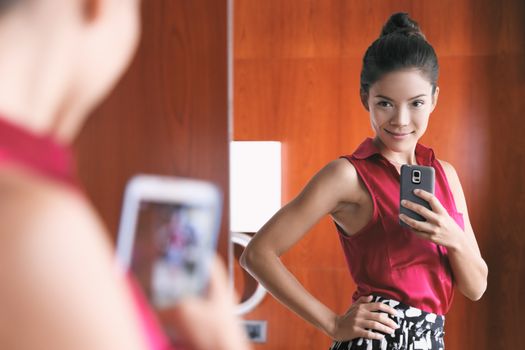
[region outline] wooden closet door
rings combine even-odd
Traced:
[[[80,177],[93,201],[107,224],[113,239],[117,231],[124,185],[131,176],[137,173],[163,174],[208,180],[220,186],[224,195],[224,207],[219,250],[226,257],[228,247],[229,189],[228,175],[229,167],[229,128],[227,94],[227,0],[221,0],[156,0],[142,2],[143,10],[141,43],[132,66],[112,94],[88,121],[75,146],[78,155]]]

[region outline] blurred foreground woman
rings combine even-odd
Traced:
[[[76,182],[69,145],[80,129],[86,116],[109,92],[128,65],[137,45],[139,34],[139,0],[0,0],[0,282],[0,346],[4,349],[164,349],[171,347],[141,295],[116,272],[113,254],[105,229]],[[189,300],[163,316],[163,320],[176,328],[186,347],[197,349],[244,349],[246,344],[232,311],[233,305],[226,284],[225,272],[217,264],[211,278],[210,293],[208,300]]]

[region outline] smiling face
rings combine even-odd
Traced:
[[[395,152],[413,152],[416,143],[426,130],[430,114],[435,107],[439,91],[437,87],[434,93],[431,83],[416,69],[396,71],[386,74],[370,87],[368,95],[362,99],[370,113],[371,123],[377,137],[388,150]]]

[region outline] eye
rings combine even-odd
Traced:
[[[377,104],[378,106],[383,107],[392,107],[392,104],[390,102],[386,101],[379,101]]]
[[[415,107],[420,107],[424,105],[424,101],[422,100],[417,100],[413,102],[412,101],[412,105]]]

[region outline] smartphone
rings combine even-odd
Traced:
[[[164,308],[176,305],[181,298],[190,295],[200,295],[204,293],[209,276],[210,265],[214,257],[221,216],[222,196],[217,187],[210,183],[196,180],[152,175],[139,175],[132,178],[126,185],[117,242],[117,257],[121,266],[134,275],[148,298],[158,308]]]
[[[400,202],[403,200],[408,200],[424,206],[430,210],[432,210],[428,202],[414,194],[414,189],[421,189],[434,194],[435,182],[435,171],[433,167],[414,165],[402,165],[401,169],[400,190]],[[418,221],[426,221],[426,219],[417,213],[405,207],[400,205],[400,213],[404,214]],[[403,221],[399,220],[400,224],[405,227],[411,227]]]

